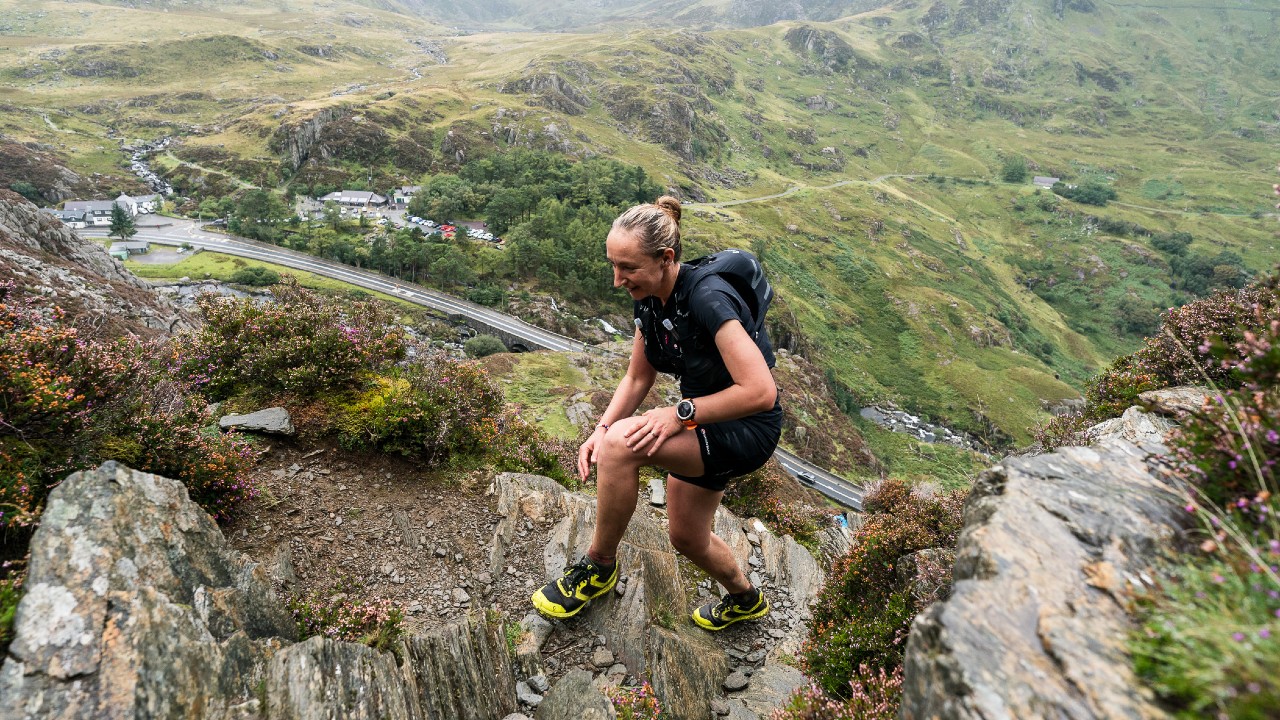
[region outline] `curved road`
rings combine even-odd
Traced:
[[[453,315],[465,316],[526,340],[536,347],[550,350],[584,352],[594,348],[583,343],[537,327],[500,312],[438,292],[371,272],[276,246],[245,239],[206,232],[190,221],[165,218],[154,218],[164,224],[139,225],[135,239],[175,245],[185,243],[191,246],[236,256],[265,261],[326,276],[367,289],[381,292]],[[91,237],[106,237],[106,228],[99,227],[80,230],[82,234]]]
[[[448,314],[467,317],[525,339],[532,345],[550,350],[581,352],[608,352],[534,326],[500,312],[441,293],[375,273],[268,244],[204,231],[193,221],[151,216],[142,216],[135,239],[174,245],[186,243],[191,246],[231,255],[270,262],[332,278],[367,289],[389,294],[413,303],[439,310]],[[863,491],[861,487],[779,448],[774,455],[786,471],[799,478],[803,472],[814,478],[810,486],[842,505],[861,511]],[[95,238],[106,238],[106,227],[80,229],[82,235]]]

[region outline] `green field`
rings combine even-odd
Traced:
[[[215,252],[202,250],[192,253],[176,263],[148,263],[131,260],[125,262],[125,267],[134,274],[157,284],[176,282],[184,278],[192,280],[213,279],[227,283],[237,271],[247,267],[262,267],[275,272],[282,276],[288,275],[294,277],[303,287],[335,293],[347,293],[358,291],[398,307],[420,311],[422,307],[391,295],[369,290],[323,276],[267,262],[245,259]],[[178,248],[153,243],[151,248],[171,252]]]

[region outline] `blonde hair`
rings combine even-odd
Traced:
[[[674,250],[676,262],[680,260],[682,252],[682,245],[679,224],[681,213],[681,203],[675,197],[664,195],[651,204],[642,204],[631,207],[615,219],[611,228],[636,233],[639,237],[641,250],[654,257],[661,256],[665,249],[670,248]]]

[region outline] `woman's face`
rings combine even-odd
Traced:
[[[674,258],[674,251],[668,249],[664,251],[664,255],[656,258],[644,252],[637,234],[630,230],[614,229],[609,234],[606,241],[606,252],[607,258],[613,269],[613,282],[615,287],[624,287],[635,301],[658,294],[664,280],[664,270],[670,266]]]

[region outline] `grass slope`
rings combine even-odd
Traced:
[[[799,332],[799,348],[863,403],[891,401],[964,429],[1022,443],[1046,406],[1077,393],[1084,379],[1142,338],[1121,317],[1183,303],[1168,262],[1144,236],[1107,234],[1095,218],[1195,236],[1192,253],[1236,252],[1256,272],[1280,260],[1265,199],[1279,127],[1280,57],[1273,10],[1213,9],[1177,0],[1154,7],[1107,5],[1055,15],[1047,4],[1021,0],[940,0],[927,6],[886,7],[832,21],[704,32],[490,33],[454,36],[415,19],[353,5],[322,10],[302,2],[267,8],[139,10],[92,4],[1,6],[12,42],[0,54],[0,100],[12,109],[0,122],[7,137],[61,147],[83,171],[100,172],[112,165],[112,137],[180,133],[187,139],[171,160],[220,188],[373,178],[374,187],[407,184],[512,144],[610,156],[638,164],[684,196],[722,203],[792,192],[772,200],[691,208],[685,233],[694,251],[730,246],[760,250],[782,296],[777,313]],[[283,169],[279,127],[296,134],[323,109],[377,140],[336,146],[297,171]],[[1114,186],[1120,199],[1105,209],[1078,205],[997,180],[1006,157],[1024,156],[1032,173]],[[427,39],[449,55],[440,65],[415,41]],[[155,29],[146,42],[129,40],[125,25]],[[98,75],[76,76],[71,71],[105,67]]]

